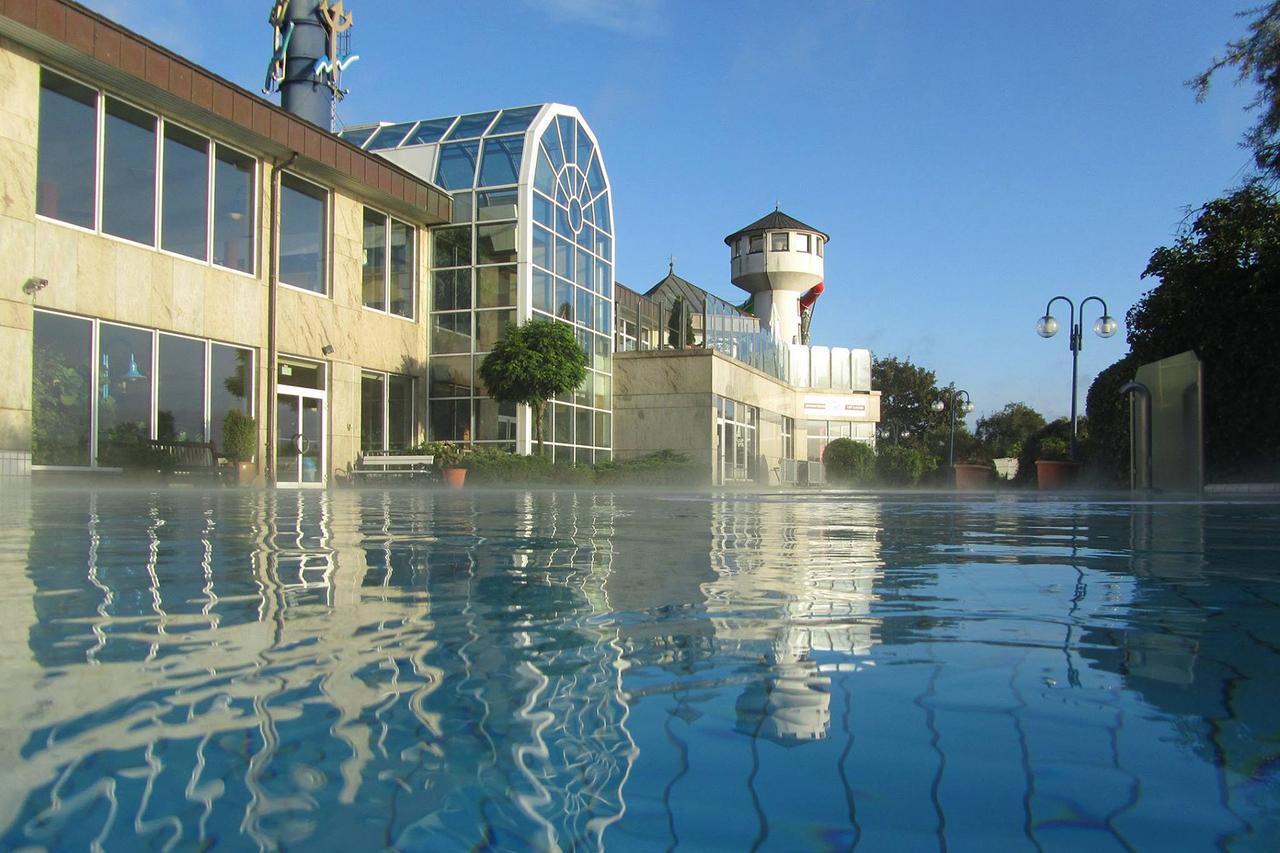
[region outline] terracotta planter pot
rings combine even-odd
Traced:
[[[1074,462],[1061,460],[1036,460],[1038,488],[1042,490],[1052,490],[1068,488],[1074,483],[1079,469],[1079,464]]]
[[[993,487],[993,471],[991,466],[979,464],[961,463],[953,465],[954,477],[954,485],[957,490],[984,489]]]
[[[239,462],[236,464],[237,472],[237,485],[244,486],[252,485],[255,481],[257,473],[255,464],[251,462]]]
[[[458,467],[448,467],[442,469],[442,477],[443,481],[448,488],[455,489],[459,489],[463,488],[465,481],[467,469]]]

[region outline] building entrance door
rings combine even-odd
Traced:
[[[325,400],[323,391],[277,386],[276,484],[283,487],[325,486],[325,443],[324,428]]]

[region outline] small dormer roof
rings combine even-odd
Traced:
[[[763,233],[767,231],[807,231],[821,236],[824,242],[829,242],[829,235],[803,223],[777,209],[767,215],[737,231],[725,238],[725,243],[730,246],[737,238],[750,234]]]

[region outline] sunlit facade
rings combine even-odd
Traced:
[[[338,135],[449,191],[454,201],[453,223],[433,230],[430,282],[423,297],[429,302],[428,438],[501,446],[527,454],[533,449],[530,411],[489,400],[478,376],[479,365],[510,324],[539,318],[571,324],[590,364],[584,385],[548,406],[544,434],[556,461],[587,464],[612,458],[612,363],[614,234],[610,184],[597,139],[577,109],[559,104],[544,104],[401,123],[351,126]]]

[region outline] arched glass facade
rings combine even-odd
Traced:
[[[454,224],[434,230],[432,272],[428,290],[430,347],[429,438],[501,445],[527,453],[533,448],[529,412],[498,405],[488,398],[478,379],[478,365],[504,333],[507,324],[539,318],[572,324],[591,366],[583,386],[549,404],[543,433],[557,460],[586,464],[611,458],[614,233],[608,176],[594,135],[576,109],[555,103],[418,121],[348,128],[340,135],[447,189],[454,198]]]

